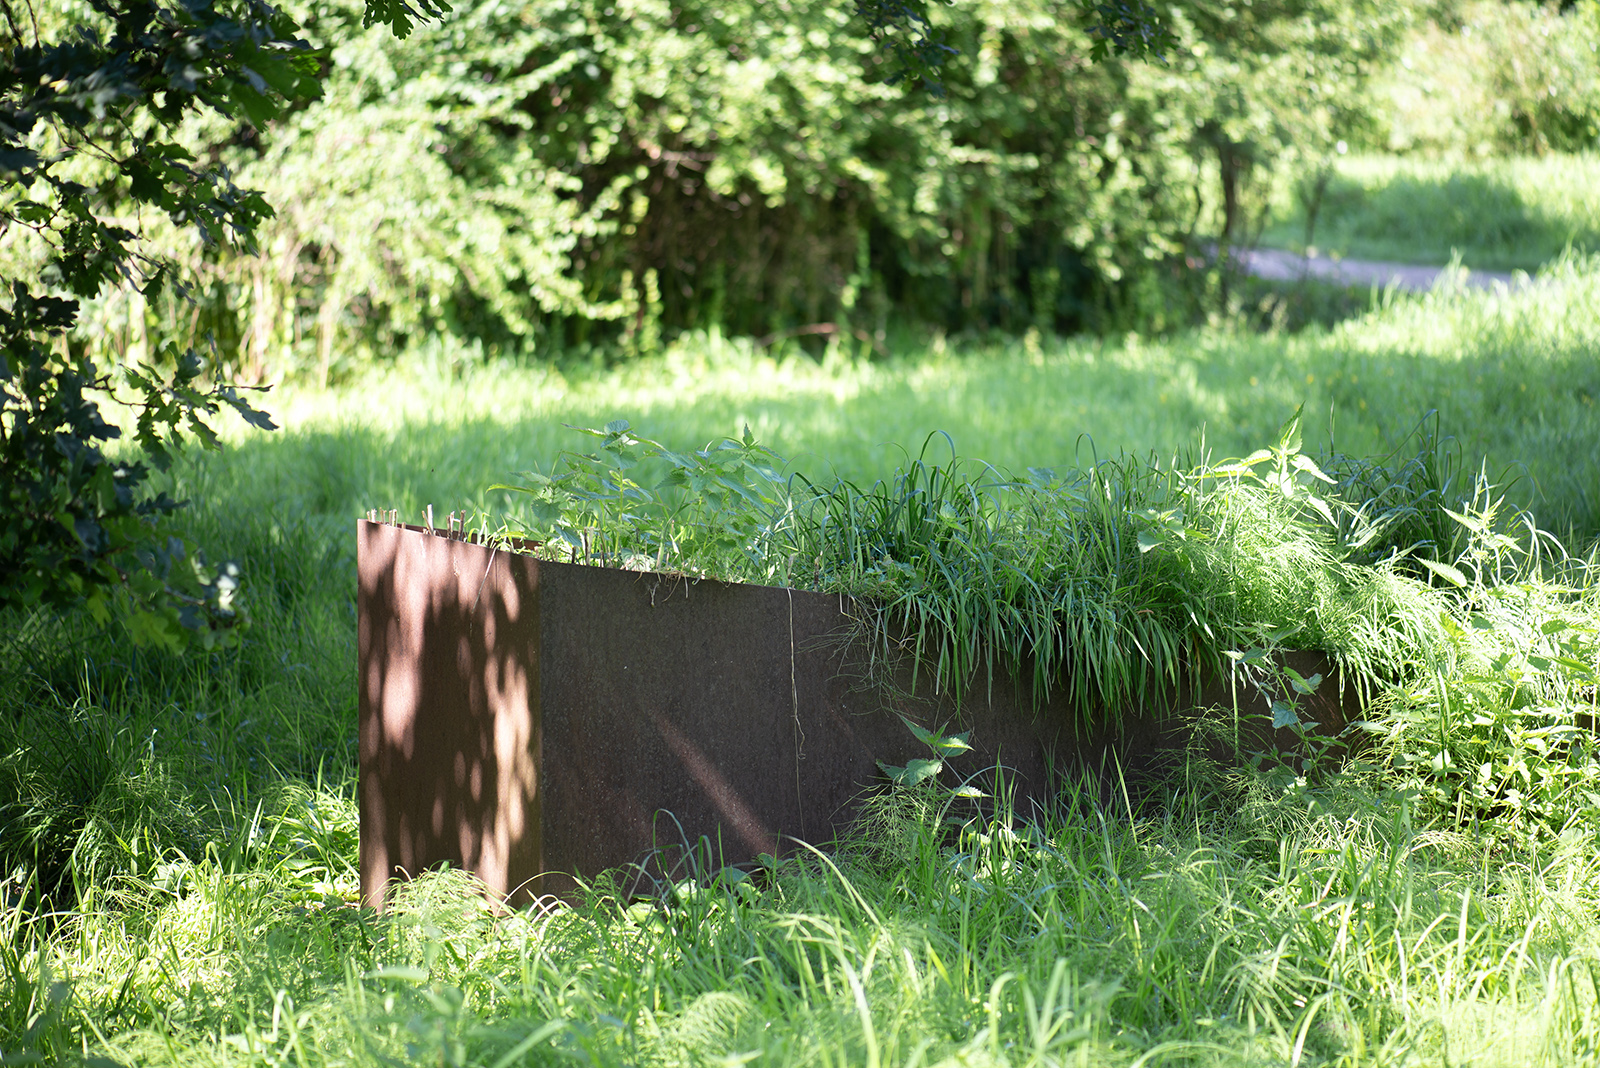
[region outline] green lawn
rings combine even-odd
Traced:
[[[1458,254],[1468,267],[1489,270],[1534,270],[1559,256],[1569,244],[1580,251],[1600,249],[1600,156],[1552,156],[1468,161],[1439,161],[1387,156],[1338,158],[1320,209],[1311,245],[1325,254],[1408,263],[1445,264]],[[1305,248],[1305,210],[1291,191],[1279,192],[1277,209],[1261,240],[1268,247]]]
[[[1363,456],[1416,452],[1413,428],[1436,409],[1462,497],[1480,469],[1579,550],[1600,530],[1600,261],[1571,259],[1517,294],[1443,292],[1394,302],[1331,330],[1276,337],[1216,329],[1154,339],[931,343],[884,362],[754,355],[745,344],[690,338],[659,361],[609,369],[476,367],[414,361],[333,390],[289,389],[268,398],[286,428],[181,464],[174,488],[198,501],[183,522],[200,541],[241,560],[255,625],[238,651],[186,661],[134,649],[76,619],[8,618],[0,681],[0,928],[0,1051],[9,1063],[300,1065],[737,1064],[877,1065],[1168,1064],[1596,1064],[1600,1058],[1600,764],[1578,718],[1593,713],[1600,591],[1589,570],[1529,560],[1527,534],[1511,522],[1472,538],[1470,589],[1439,583],[1454,652],[1438,675],[1411,674],[1373,709],[1374,758],[1333,778],[1198,767],[1140,804],[1078,789],[1038,826],[977,817],[951,838],[935,822],[940,792],[886,794],[872,832],[823,855],[803,854],[741,890],[699,875],[657,903],[620,903],[600,884],[584,906],[496,917],[456,875],[419,880],[384,919],[350,907],[356,895],[354,520],[367,507],[502,508],[484,488],[580,442],[560,425],[626,417],[654,439],[689,447],[749,426],[802,472],[867,479],[890,472],[934,430],[949,431],[961,452],[1012,468],[1082,464],[1119,453],[1239,455],[1268,444],[1287,415],[1305,404],[1308,445]]]
[[[1402,446],[1430,410],[1456,444],[1467,481],[1481,466],[1553,530],[1577,529],[1581,541],[1600,532],[1600,260],[1574,259],[1551,266],[1537,288],[1503,295],[1443,291],[1394,303],[1334,328],[1278,336],[1220,329],[1186,333],[1164,340],[1028,339],[914,347],[890,362],[814,361],[795,350],[774,357],[754,354],[746,342],[688,338],[661,360],[597,370],[412,363],[327,392],[294,388],[264,398],[285,430],[240,437],[226,455],[202,457],[187,477],[224,511],[329,517],[341,523],[371,507],[392,507],[415,519],[430,502],[438,511],[503,507],[484,488],[583,443],[562,424],[597,426],[618,416],[673,447],[694,447],[749,426],[762,441],[807,474],[869,479],[889,472],[936,430],[950,433],[959,452],[1011,470],[1079,465],[1126,452],[1180,454],[1242,455],[1265,445],[1285,418],[1304,403],[1308,449],[1378,457]]]

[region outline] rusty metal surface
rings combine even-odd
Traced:
[[[932,702],[890,698],[883,689],[863,686],[847,657],[850,620],[838,598],[813,593],[542,563],[544,790],[546,859],[552,869],[587,874],[633,860],[653,848],[691,845],[702,835],[710,836],[728,862],[783,851],[786,835],[821,844],[835,838],[855,818],[864,788],[883,779],[876,761],[898,763],[927,754],[891,712],[897,710],[930,727],[955,717]],[[1024,797],[1046,790],[1047,732],[1013,702],[983,700],[967,710],[976,750],[960,762],[972,772],[1002,759],[1014,768]]]
[[[365,901],[380,906],[388,880],[448,861],[477,872],[496,892],[510,893],[543,871],[539,783],[539,572],[535,560],[409,529],[362,522],[358,527],[358,677],[362,886]]]
[[[362,522],[358,530],[362,877],[364,899],[380,908],[388,881],[444,862],[476,871],[491,892],[517,902],[533,894],[568,893],[581,878],[655,857],[660,870],[675,850],[707,838],[719,864],[786,850],[789,836],[824,844],[848,828],[869,785],[883,780],[876,761],[899,764],[926,754],[894,713],[933,728],[959,719],[949,696],[909,695],[910,679],[903,671],[887,685],[869,685],[846,603],[835,596],[550,562],[407,528]],[[1022,813],[1050,803],[1051,767],[1115,765],[1134,775],[1160,767],[1183,742],[1167,718],[1142,711],[1125,717],[1122,731],[1086,740],[1066,736],[1064,707],[1034,708],[1029,694],[1001,678],[966,695],[959,718],[975,747],[951,766],[957,775],[1005,764]],[[1289,748],[1294,737],[1249,724],[1270,706],[1254,694],[1240,703],[1246,746]],[[1311,716],[1330,722],[1351,714],[1330,686]],[[1199,694],[1201,703],[1232,707],[1226,683],[1214,683]],[[1317,654],[1296,654],[1303,675],[1327,668]]]

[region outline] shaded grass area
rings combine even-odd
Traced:
[[[1311,243],[1325,254],[1406,263],[1446,264],[1457,254],[1468,267],[1489,270],[1534,270],[1560,256],[1568,245],[1581,252],[1600,249],[1600,156],[1553,156],[1469,161],[1435,161],[1417,158],[1376,156],[1337,159],[1323,194]],[[1304,250],[1306,205],[1293,191],[1279,193],[1277,207],[1260,241],[1267,246]],[[1305,189],[1315,184],[1315,175],[1299,179]]]
[[[500,508],[484,488],[575,444],[562,421],[594,425],[624,414],[652,436],[686,447],[750,426],[802,472],[872,480],[900,465],[933,429],[949,429],[962,452],[1009,467],[1070,466],[1125,450],[1198,453],[1239,454],[1269,443],[1286,414],[1306,402],[1308,444],[1355,456],[1418,451],[1409,434],[1429,408],[1451,434],[1422,489],[1514,464],[1511,496],[1588,537],[1597,530],[1600,266],[1571,260],[1529,292],[1400,298],[1338,328],[1283,337],[1210,330],[1167,340],[969,342],[890,362],[764,358],[733,342],[686,343],[660,361],[609,369],[407,367],[341,391],[273,397],[287,430],[184,465],[175,488],[199,502],[183,519],[194,538],[240,560],[255,624],[240,649],[186,661],[138,651],[73,619],[8,618],[0,667],[0,1053],[47,1063],[379,1065],[656,1064],[1579,1064],[1600,1062],[1600,801],[1600,774],[1579,717],[1594,714],[1600,599],[1591,571],[1533,562],[1514,524],[1487,525],[1456,558],[1469,584],[1447,599],[1454,670],[1384,694],[1368,759],[1338,776],[1220,770],[1199,763],[1140,805],[1106,806],[1099,786],[1072,791],[1037,825],[970,811],[937,786],[886,794],[865,836],[744,879],[697,870],[655,902],[619,902],[602,882],[579,908],[495,917],[455,875],[419,881],[384,920],[355,909],[353,518],[365,507]]]

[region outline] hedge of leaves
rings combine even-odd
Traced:
[[[1096,59],[1092,12],[1065,0],[961,3],[929,9],[937,39],[953,50],[935,87],[900,78],[894,54],[873,43],[850,7],[825,0],[666,3],[662,0],[474,0],[401,42],[383,26],[363,30],[357,0],[289,4],[308,39],[326,48],[322,99],[260,127],[214,115],[195,120],[186,136],[277,209],[257,259],[215,254],[172,236],[170,244],[210,277],[200,309],[178,312],[130,293],[103,306],[101,343],[121,358],[149,355],[171,329],[209,328],[229,364],[247,379],[338,372],[341,361],[381,355],[443,329],[506,352],[603,345],[644,353],[679,329],[713,329],[771,337],[805,329],[880,347],[891,312],[958,329],[1172,324],[1191,314],[1205,281],[1180,285],[1181,269],[1215,233],[1247,237],[1267,176],[1279,165],[1320,156],[1362,122],[1364,85],[1412,20],[1412,6],[1356,0],[1270,0],[1249,5],[1186,3],[1168,13],[1176,44],[1159,59]]]

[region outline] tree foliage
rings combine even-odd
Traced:
[[[218,122],[235,137],[251,140],[293,105],[317,98],[326,58],[301,37],[295,20],[265,0],[68,0],[41,13],[28,1],[0,0],[0,55],[0,245],[6,246],[9,290],[0,301],[0,497],[8,517],[0,542],[0,607],[86,605],[102,621],[119,608],[141,642],[213,645],[238,622],[236,568],[207,568],[203,555],[162,528],[179,503],[149,490],[150,467],[167,468],[174,448],[189,438],[216,445],[209,420],[225,406],[264,429],[273,425],[232,387],[209,375],[192,327],[170,331],[141,354],[162,373],[134,361],[111,361],[77,331],[82,302],[113,292],[197,306],[193,267],[254,258],[258,229],[275,214],[260,192],[236,185],[217,145],[186,146],[177,133],[188,123]],[[864,2],[874,37],[890,41],[910,67],[930,78],[943,49],[929,41],[920,3],[893,6]],[[360,13],[363,26],[383,25],[399,38],[450,9],[443,0],[368,0]],[[108,394],[135,410],[138,459],[106,451],[123,431],[104,417],[97,398]],[[532,204],[547,216],[558,206],[546,200]],[[531,204],[510,196],[508,207],[526,210]]]
[[[1075,0],[853,7],[833,1],[471,0],[401,43],[379,28],[364,30],[357,0],[286,5],[327,58],[322,97],[258,129],[214,112],[189,120],[181,135],[197,154],[214,154],[279,210],[260,232],[261,256],[216,254],[168,233],[166,247],[208,283],[197,310],[234,374],[257,382],[308,370],[322,376],[445,332],[506,352],[597,346],[642,354],[676,331],[714,328],[768,338],[807,328],[876,345],[891,311],[954,329],[1176,326],[1209,296],[1182,266],[1219,234],[1246,240],[1270,175],[1290,164],[1321,158],[1362,119],[1367,80],[1411,19],[1411,6],[1356,0],[1259,0],[1251,5],[1188,1],[1135,34],[1143,8],[1128,7],[1115,22]],[[130,352],[159,349],[176,307],[124,289],[92,312],[110,325],[131,322]],[[1110,33],[1172,43],[1145,61],[1119,56]],[[902,25],[874,30],[887,9]]]
[[[1178,264],[1215,228],[1234,238],[1253,178],[1285,159],[1324,151],[1409,8],[1363,0],[1190,1],[1170,9],[1141,2],[804,0],[778,6],[749,0],[469,0],[455,12],[437,0],[66,0],[44,11],[2,0],[6,64],[0,74],[0,262],[11,281],[0,320],[0,418],[8,524],[0,552],[3,603],[124,607],[147,639],[212,641],[234,622],[234,583],[160,530],[176,503],[148,492],[150,474],[183,440],[215,441],[208,421],[224,407],[269,426],[227,379],[265,380],[308,365],[328,375],[336,352],[381,353],[443,329],[506,347],[601,342],[649,352],[667,331],[714,327],[767,335],[806,329],[880,342],[890,307],[951,326],[1072,327],[1107,320],[1161,326]],[[109,393],[137,411],[135,454],[112,444],[121,435],[93,398]]]
[[[1588,152],[1600,147],[1600,2],[1580,0],[1558,6],[1473,0],[1441,4],[1376,86],[1384,103],[1374,142],[1385,151],[1447,156],[1542,155],[1551,152]]]
[[[216,444],[208,419],[227,406],[261,427],[272,425],[230,385],[204,382],[202,357],[192,348],[166,345],[169,375],[129,366],[114,374],[69,340],[81,301],[115,286],[132,286],[148,296],[185,285],[166,261],[141,249],[138,215],[158,211],[208,247],[248,252],[256,229],[272,212],[259,194],[239,189],[222,168],[198,164],[193,154],[166,136],[187,112],[203,107],[265,125],[289,99],[314,96],[317,70],[308,48],[279,10],[252,0],[224,9],[198,0],[165,7],[146,0],[92,0],[89,21],[55,40],[41,33],[37,12],[0,0],[7,35],[0,75],[0,237],[26,229],[36,251],[32,278],[17,272],[0,313],[0,489],[7,518],[0,544],[0,605],[61,607],[85,601],[98,619],[120,608],[138,640],[170,645],[214,644],[238,622],[236,568],[208,568],[201,553],[160,528],[178,503],[148,491],[146,462],[108,454],[102,446],[122,435],[102,414],[95,395],[111,393],[138,412],[135,437],[147,462],[166,468],[174,447],[190,438]],[[99,183],[88,185],[76,165],[86,157],[99,163]],[[132,206],[134,219],[113,216],[106,205]]]

